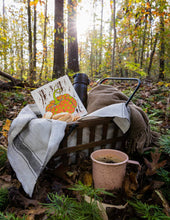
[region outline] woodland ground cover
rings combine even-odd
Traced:
[[[95,202],[87,203],[84,200],[83,193],[89,195],[91,199],[96,197],[104,202],[116,205],[123,205],[128,202],[124,209],[114,208],[107,208],[108,219],[169,219],[170,211],[168,203],[170,202],[169,188],[170,184],[169,163],[170,151],[169,114],[169,89],[170,85],[166,82],[154,82],[145,80],[133,99],[134,103],[143,109],[149,117],[151,129],[160,135],[158,142],[153,144],[141,155],[137,155],[135,159],[139,161],[142,166],[142,169],[138,176],[135,170],[128,168],[123,188],[121,190],[114,192],[114,196],[106,195],[98,195],[99,192],[93,191],[92,187],[88,188],[92,185],[91,170],[91,162],[87,157],[83,161],[79,160],[76,164],[67,167],[63,167],[59,170],[46,171],[40,176],[34,197],[31,199],[24,193],[20,184],[10,166],[7,160],[6,152],[8,144],[7,139],[10,123],[17,115],[22,108],[28,103],[34,103],[29,91],[33,89],[28,87],[22,88],[19,87],[8,91],[1,91],[0,96],[0,127],[1,125],[0,143],[0,219],[79,219],[101,219]],[[125,83],[117,83],[116,87],[128,95],[134,87],[129,89]],[[89,210],[85,214],[83,210]],[[70,187],[75,188],[70,191]]]

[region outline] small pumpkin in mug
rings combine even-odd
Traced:
[[[61,112],[65,112],[74,113],[75,110],[77,106],[77,101],[70,95],[66,93],[66,94],[61,95],[57,97],[56,98],[55,94],[58,89],[56,89],[55,91],[54,89],[53,96],[54,100],[50,101],[50,102],[46,107],[46,112],[49,111],[53,113],[54,114],[60,113]]]

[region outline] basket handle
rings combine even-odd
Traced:
[[[139,88],[141,84],[141,80],[137,78],[131,78],[117,77],[108,77],[103,79],[98,83],[101,84],[107,80],[128,80],[133,81],[131,80],[139,82],[138,83],[138,84],[135,89],[133,93],[131,95],[126,102],[125,106],[126,105],[127,106],[135,94]]]

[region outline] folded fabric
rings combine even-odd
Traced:
[[[143,153],[144,148],[149,146],[151,143],[153,139],[153,133],[150,129],[149,120],[145,112],[140,108],[131,102],[128,105],[130,109],[130,126],[126,140],[125,146],[122,150],[129,154],[133,154],[136,150],[139,153]],[[104,107],[109,106],[115,104],[125,103],[128,99],[128,97],[124,94],[112,86],[110,85],[103,85],[103,84],[95,87],[89,92],[88,96],[87,109],[88,113],[91,113]]]
[[[86,116],[83,117],[83,119],[86,119],[92,117],[112,117],[113,119],[113,120],[122,131],[124,133],[126,133],[128,130],[130,126],[130,114],[129,110],[126,106],[125,103],[117,103],[119,104],[114,104],[104,107],[101,108],[91,113]]]
[[[23,108],[17,117],[12,122],[8,137],[8,151],[7,153],[9,161],[12,167],[15,172],[18,179],[21,183],[26,193],[31,197],[36,183],[39,176],[50,159],[58,149],[59,145],[65,134],[66,122],[61,121],[38,118],[36,114],[37,109],[35,105],[28,105]]]

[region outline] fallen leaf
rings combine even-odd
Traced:
[[[126,175],[124,182],[124,189],[125,193],[128,197],[132,197],[133,196],[135,191],[136,191],[138,187],[137,174],[138,173],[131,172],[130,174]]]
[[[9,119],[7,119],[4,126],[3,125],[2,132],[3,136],[7,138],[8,137],[8,133],[10,128],[11,122]]]
[[[161,181],[158,181],[154,180],[153,183],[153,189],[158,189],[162,187],[165,183]]]
[[[147,191],[151,190],[152,186],[152,183],[150,183],[150,184],[143,187],[140,191],[137,196],[137,199],[141,199]]]
[[[152,162],[150,162],[145,158],[144,157],[145,164],[146,164],[148,168],[146,172],[147,177],[149,174],[149,176],[153,175],[158,171],[156,170],[162,167],[166,164],[166,160],[159,162],[160,157],[161,155],[161,151],[160,153],[158,147],[155,152],[151,152],[151,154]]]
[[[156,103],[157,108],[159,109],[163,109],[164,107],[164,106],[161,101],[160,101]]]
[[[87,172],[86,171],[83,177],[83,181],[84,185],[91,186],[93,182],[91,173]]]
[[[11,179],[11,175],[4,175],[0,176],[0,188],[7,188],[14,187],[14,186],[19,188],[21,184],[20,183],[17,179]]]
[[[7,182],[11,182],[11,175],[2,175],[4,176],[0,176],[0,180],[1,179]]]
[[[54,175],[55,175],[65,181],[70,184],[74,184],[73,183],[71,179],[67,177],[68,167],[62,166],[63,165],[60,166],[54,170]]]
[[[28,211],[24,213],[27,217],[26,216],[26,220],[32,220],[39,219],[43,219],[44,215],[45,217],[46,208],[43,208],[40,206],[36,207],[35,209],[27,210]]]
[[[38,204],[36,207],[31,207],[31,209],[27,209],[21,210],[18,212],[18,216],[25,216],[25,219],[28,220],[43,219],[47,219],[43,217],[47,214],[45,213],[47,209]]]
[[[3,125],[3,130],[9,131],[10,125],[11,125],[11,121],[8,119],[7,118],[4,126]]]
[[[72,177],[74,174],[74,172],[69,171],[65,173],[70,177]]]

